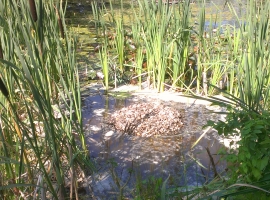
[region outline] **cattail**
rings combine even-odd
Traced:
[[[57,7],[54,6],[54,8],[55,8],[58,20],[59,29],[61,34],[61,36],[64,40],[64,30],[61,18],[59,13]]]
[[[37,15],[35,1],[33,0],[29,0],[30,10],[32,17],[35,23],[37,20]]]

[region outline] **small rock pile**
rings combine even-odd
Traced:
[[[148,137],[154,135],[174,135],[179,133],[179,131],[183,126],[183,117],[181,113],[172,107],[166,106],[162,104],[148,103],[141,103],[135,104],[123,108],[113,113],[109,119],[108,123],[112,125],[118,130],[122,131],[127,134],[140,136],[144,137]]]

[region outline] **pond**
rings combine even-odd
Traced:
[[[194,143],[203,133],[202,128],[208,120],[217,120],[222,118],[222,116],[210,113],[212,108],[207,105],[197,104],[195,100],[182,101],[181,97],[172,96],[169,100],[169,94],[166,94],[166,99],[164,99],[165,95],[161,95],[145,94],[140,94],[120,92],[115,92],[110,95],[105,95],[102,84],[94,83],[88,87],[90,95],[85,95],[83,115],[84,119],[84,124],[91,157],[96,163],[99,169],[97,173],[91,180],[92,187],[95,195],[106,198],[119,190],[111,173],[111,163],[117,163],[114,168],[118,177],[122,183],[128,182],[125,191],[126,195],[130,195],[135,187],[136,179],[144,180],[150,177],[162,178],[164,180],[170,175],[169,187],[180,187],[201,185],[213,179],[214,177],[213,167],[210,162],[210,158],[205,148],[209,148],[217,170],[219,174],[225,171],[226,165],[216,153],[222,147],[224,147],[224,143],[214,130],[209,130],[196,146],[192,150],[191,147]],[[124,134],[113,129],[113,127],[107,125],[106,121],[113,112],[127,106],[141,102],[155,102],[159,101],[180,111],[184,116],[184,127],[177,135],[171,136],[163,136],[141,137]],[[133,170],[130,179],[129,178],[131,168]]]
[[[224,141],[217,134],[214,130],[210,129],[195,147],[191,148],[204,131],[202,127],[206,124],[207,120],[218,120],[224,117],[209,112],[214,109],[208,105],[198,104],[195,100],[181,101],[181,97],[174,96],[170,99],[166,98],[170,95],[155,94],[151,93],[147,94],[141,93],[137,94],[125,92],[112,92],[106,95],[101,82],[90,83],[84,75],[91,70],[102,70],[98,64],[98,56],[94,49],[98,44],[93,24],[91,21],[93,18],[89,1],[82,1],[79,3],[68,3],[67,11],[70,18],[67,18],[67,22],[77,29],[80,35],[78,48],[79,58],[78,62],[81,67],[81,76],[83,88],[83,114],[85,131],[91,158],[95,161],[98,170],[89,180],[94,195],[105,199],[115,199],[119,193],[120,187],[124,186],[123,189],[126,197],[133,197],[136,180],[145,180],[150,177],[161,178],[164,180],[169,177],[167,184],[170,188],[176,187],[197,186],[206,183],[214,178],[214,167],[220,174],[225,171],[226,165],[217,154],[218,150],[224,146]],[[115,111],[127,106],[141,102],[161,102],[165,105],[175,108],[184,115],[184,126],[178,134],[173,136],[160,136],[144,137],[132,136],[116,131],[106,123],[110,115]],[[233,25],[235,24],[234,18],[226,5],[226,1],[220,0],[206,2],[206,17],[208,21],[215,13],[222,13],[222,23]],[[192,5],[192,9],[195,19],[199,8],[199,2],[195,1]],[[239,15],[242,12],[241,5],[235,1],[231,1]],[[211,155],[210,157],[205,148],[209,149]],[[210,161],[212,157],[214,161],[214,166]],[[117,183],[120,179],[120,185]]]

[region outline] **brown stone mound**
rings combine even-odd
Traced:
[[[110,118],[109,123],[110,124],[114,125],[115,128],[128,134],[140,136],[144,137],[148,137],[154,135],[173,135],[178,134],[183,125],[183,117],[180,112],[175,109],[171,107],[165,106],[161,104],[147,103],[140,103],[138,104],[134,104],[127,107],[121,109],[113,113]]]

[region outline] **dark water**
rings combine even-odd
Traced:
[[[173,102],[164,102],[165,105],[171,106],[182,112],[185,116],[185,126],[179,134],[174,136],[164,136],[145,138],[133,136],[125,135],[114,130],[105,123],[108,116],[116,110],[134,103],[150,101],[155,101],[150,98],[141,98],[137,96],[131,96],[127,98],[117,99],[111,96],[104,95],[102,90],[97,89],[101,85],[97,85],[90,87],[91,93],[84,101],[84,110],[83,112],[85,128],[91,157],[95,160],[99,169],[99,177],[104,177],[92,182],[96,190],[95,193],[99,195],[108,195],[113,191],[117,191],[117,188],[110,186],[114,184],[109,169],[108,161],[115,161],[117,164],[116,170],[124,184],[129,178],[128,169],[133,169],[132,177],[125,191],[130,194],[131,190],[135,185],[137,175],[142,179],[146,179],[151,176],[160,177],[164,180],[170,175],[169,186],[192,186],[201,185],[214,178],[214,176],[210,160],[205,148],[208,147],[215,161],[218,172],[223,173],[226,167],[225,163],[221,161],[219,156],[215,155],[224,144],[218,141],[218,137],[214,131],[209,131],[201,141],[191,150],[192,144],[199,138],[202,133],[202,128],[208,119],[220,119],[218,115],[209,113],[205,106],[197,105],[184,104]],[[107,132],[113,133],[111,137],[106,137]]]

